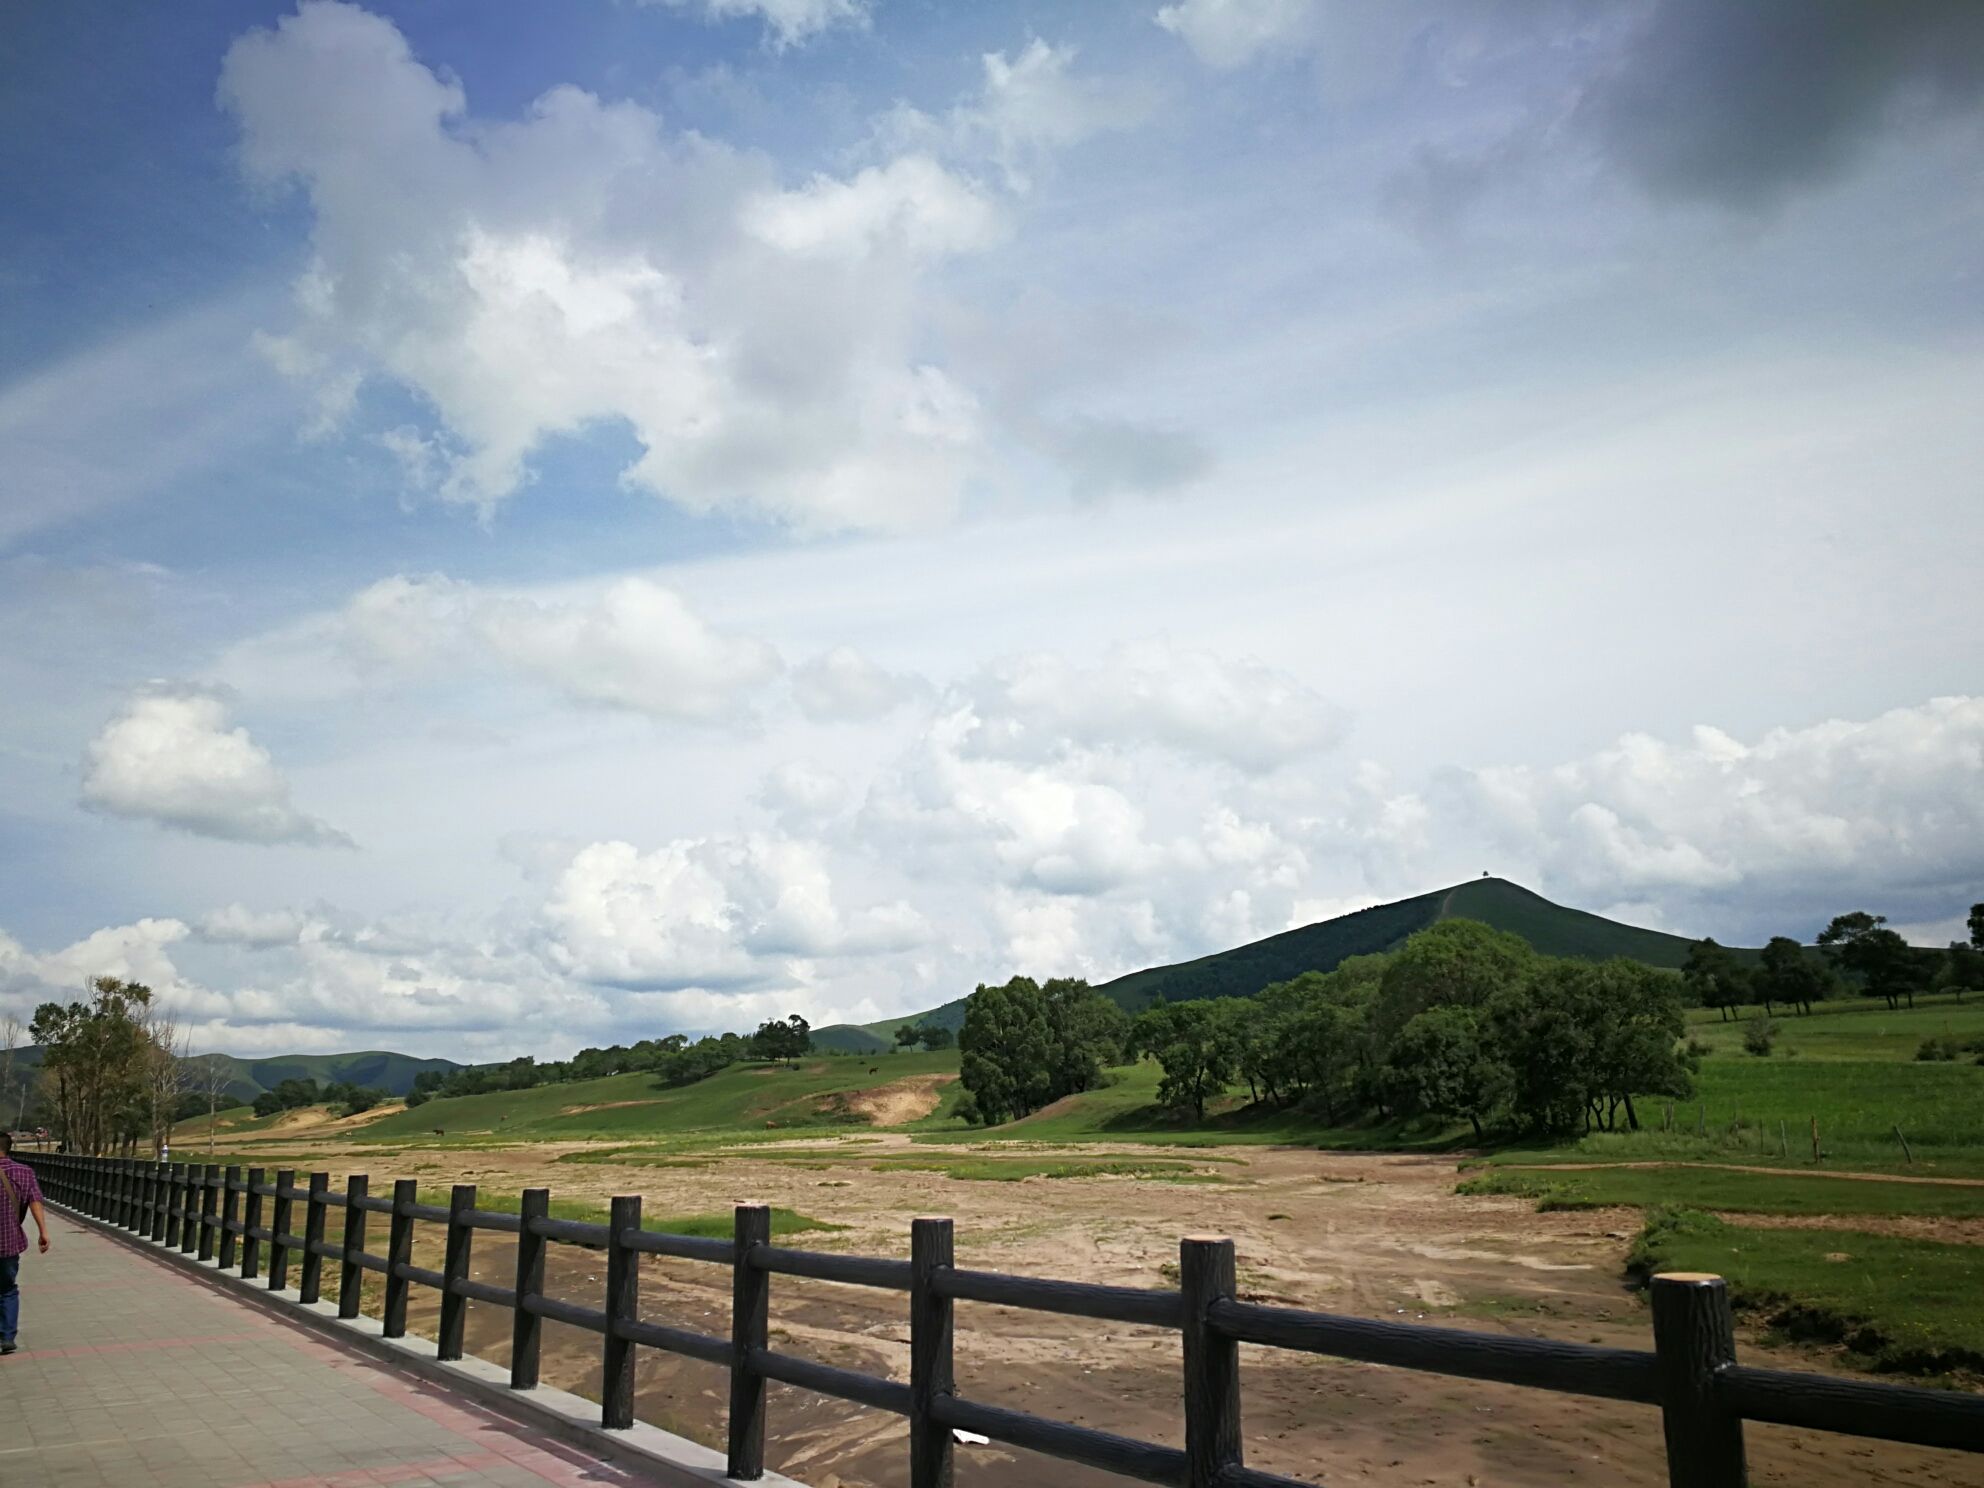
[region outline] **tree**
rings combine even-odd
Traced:
[[[1085,979],[1050,979],[1040,990],[1051,1045],[1046,1100],[1052,1101],[1099,1085],[1103,1067],[1121,1062],[1130,1022],[1120,1007],[1092,989]]]
[[[1614,958],[1594,966],[1576,965],[1580,985],[1579,1010],[1591,1023],[1592,1065],[1586,1075],[1592,1109],[1605,1129],[1613,1129],[1622,1110],[1631,1129],[1640,1129],[1633,1098],[1635,1094],[1685,1097],[1693,1093],[1693,1065],[1680,1048],[1686,1025],[1676,977],[1626,958]]]
[[[1859,911],[1837,916],[1818,937],[1818,944],[1828,947],[1839,965],[1860,979],[1869,995],[1883,997],[1891,1009],[1897,1008],[1904,997],[1912,1009],[1914,996],[1926,980],[1924,961],[1899,933],[1887,928],[1885,917]]]
[[[226,1094],[226,1087],[231,1081],[231,1071],[227,1057],[216,1052],[210,1052],[200,1060],[196,1076],[198,1091],[204,1095],[207,1116],[208,1157],[214,1156],[216,1135],[214,1118],[221,1109],[230,1109],[244,1104],[240,1099]]]
[[[1485,1012],[1495,1048],[1510,1070],[1510,1109],[1521,1126],[1550,1135],[1574,1130],[1581,1122],[1590,1126],[1592,1075],[1596,1068],[1595,1031],[1585,995],[1584,968],[1568,961],[1548,962],[1525,986],[1506,988],[1490,1001]]]
[[[1041,988],[1029,977],[1015,976],[1002,986],[980,985],[968,999],[958,1042],[961,1053],[960,1081],[968,1094],[960,1109],[967,1119],[991,1126],[1029,1113],[1047,1102],[1048,1073],[1054,1061],[1053,1042]]]
[[[1984,903],[1977,903],[1970,907],[1967,922],[1970,944],[1973,949],[1984,951]]]
[[[955,1036],[952,1030],[945,1026],[926,1022],[919,1026],[918,1034],[919,1042],[926,1051],[933,1052],[949,1049],[955,1044]]]
[[[148,986],[100,976],[90,984],[91,1000],[63,1005],[51,1002],[38,1006],[30,1026],[30,1038],[43,1047],[42,1078],[53,1087],[57,1122],[70,1149],[89,1154],[135,1151],[139,1140],[154,1131],[148,1081],[155,1044],[144,1017],[153,995]]]
[[[920,1040],[920,1027],[907,1021],[896,1028],[894,1034],[894,1043],[899,1050],[914,1048]]]
[[[798,1059],[811,1051],[810,1023],[800,1015],[794,1014],[783,1020],[769,1020],[762,1024],[750,1041],[750,1057],[766,1060],[783,1060],[790,1066],[795,1066]]]
[[[1411,936],[1384,967],[1370,1021],[1381,1045],[1387,1045],[1411,1018],[1428,1009],[1445,1006],[1480,1007],[1503,988],[1520,985],[1534,968],[1537,957],[1525,940],[1477,921],[1458,919],[1442,921]]]
[[[1482,1121],[1505,1097],[1511,1078],[1509,1069],[1482,1034],[1480,1012],[1472,1008],[1449,1006],[1423,1011],[1408,1022],[1393,1042],[1386,1071],[1397,1109],[1405,1113],[1468,1118],[1477,1139],[1482,1135]]]
[[[1705,938],[1691,945],[1682,970],[1683,984],[1701,1006],[1718,1008],[1722,1021],[1728,1021],[1732,1010],[1751,999],[1750,976],[1736,961],[1731,953],[1711,938]]]
[[[1196,1121],[1204,1122],[1206,1102],[1224,1092],[1235,1076],[1234,1051],[1227,1022],[1220,1013],[1217,998],[1158,1004],[1138,1016],[1132,1027],[1133,1046],[1157,1059],[1164,1072],[1158,1090],[1158,1102],[1175,1111],[1190,1109]]]
[[[1752,979],[1758,1000],[1763,1003],[1768,1015],[1774,1003],[1782,1003],[1799,1008],[1809,1015],[1813,1003],[1825,999],[1835,982],[1827,968],[1790,937],[1778,936],[1770,939],[1760,954],[1760,964]]]
[[[1941,984],[1954,992],[1960,1003],[1967,991],[1984,991],[1984,950],[1959,942],[1950,945],[1940,977]]]

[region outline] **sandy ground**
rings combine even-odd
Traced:
[[[973,1182],[917,1171],[874,1172],[860,1158],[913,1150],[903,1137],[877,1133],[825,1167],[776,1161],[777,1148],[726,1156],[701,1169],[557,1163],[558,1150],[407,1153],[372,1164],[375,1189],[387,1172],[477,1182],[494,1191],[542,1184],[565,1198],[642,1192],[649,1214],[705,1213],[748,1201],[786,1206],[848,1228],[785,1240],[809,1248],[904,1256],[911,1216],[944,1213],[956,1218],[958,1263],[975,1268],[1140,1286],[1168,1284],[1180,1234],[1213,1232],[1236,1238],[1242,1293],[1257,1300],[1370,1316],[1635,1347],[1651,1345],[1644,1307],[1622,1282],[1621,1261],[1639,1216],[1632,1209],[1539,1215],[1522,1198],[1456,1195],[1454,1160],[1269,1149],[1077,1149],[1200,1162],[1229,1181],[1191,1185],[1118,1178]],[[1665,1484],[1657,1413],[1644,1408],[1249,1348],[1243,1351],[1246,1446],[1250,1464],[1314,1481],[1401,1484]],[[1181,1446],[1177,1335],[961,1303],[957,1347],[959,1390],[972,1398]],[[819,1488],[898,1488],[907,1481],[904,1428],[899,1419],[774,1385],[770,1463]],[[781,1277],[773,1281],[773,1347],[843,1366],[903,1377],[908,1361],[903,1297]],[[1754,1482],[1817,1488],[1849,1484],[1981,1485],[1984,1471],[1975,1458],[1754,1425],[1747,1430]],[[643,1350],[638,1381],[642,1417],[720,1446],[726,1384],[722,1370]],[[728,1331],[729,1277],[725,1268],[647,1259],[642,1308],[649,1319],[720,1334]],[[972,1485],[1105,1485],[1124,1480],[997,1447],[962,1446],[959,1479]],[[544,1379],[597,1394],[597,1338],[547,1324]],[[554,1245],[550,1287],[556,1294],[595,1306],[604,1285],[603,1256]],[[508,1354],[509,1313],[472,1305],[469,1350],[502,1362]],[[501,1284],[511,1280],[513,1246],[500,1236],[478,1237],[475,1274]],[[1833,1366],[1822,1354],[1769,1349],[1745,1337],[1746,1360],[1822,1371]],[[414,1328],[432,1330],[434,1294],[415,1288]],[[420,1237],[425,1264],[438,1265],[439,1232]],[[1001,1146],[997,1156],[1044,1152]]]

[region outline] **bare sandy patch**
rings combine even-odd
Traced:
[[[957,1080],[956,1074],[940,1073],[906,1077],[878,1087],[830,1098],[832,1110],[866,1120],[878,1127],[901,1126],[928,1116],[935,1111],[942,1098],[942,1087]]]

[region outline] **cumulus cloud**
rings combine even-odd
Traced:
[[[966,686],[977,716],[969,747],[991,754],[1021,758],[1045,757],[1069,745],[1087,748],[1158,746],[1258,773],[1334,747],[1348,724],[1345,713],[1295,678],[1251,659],[1231,660],[1154,641],[1113,647],[1096,667],[1081,667],[1052,652],[1026,655],[992,665]]]
[[[767,773],[759,792],[758,801],[788,830],[811,826],[844,810],[853,796],[848,783],[833,771],[807,761],[786,761]]]
[[[581,705],[620,709],[673,720],[710,722],[733,716],[783,667],[775,648],[755,638],[725,634],[710,626],[675,592],[642,577],[621,578],[589,597],[567,601],[492,590],[439,575],[396,575],[364,588],[332,617],[308,624],[278,647],[333,648],[363,676],[423,676],[477,665],[529,680]]]
[[[190,685],[159,684],[137,693],[87,748],[81,794],[83,805],[111,814],[150,821],[203,836],[252,843],[352,846],[349,837],[293,806],[289,783],[266,750],[242,727],[230,727],[229,704],[224,694]]]
[[[763,23],[768,42],[778,50],[793,46],[834,27],[866,27],[871,16],[867,0],[640,0],[644,4],[665,6],[671,9],[696,11],[712,23],[740,19],[757,19]]]
[[[1634,898],[1741,896],[1760,905],[1823,893],[1932,906],[1942,909],[1984,881],[1984,698],[1944,697],[1861,721],[1832,720],[1802,728],[1777,728],[1748,744],[1715,727],[1698,726],[1684,743],[1634,733],[1588,758],[1548,768],[1508,767],[1470,771],[1461,782],[1463,798],[1506,848],[1534,857],[1549,882],[1595,903]]]
[[[1984,103],[1984,9],[1969,0],[1913,0],[1900,4],[1868,4],[1855,0],[1660,0],[1607,73],[1595,80],[1583,105],[1611,157],[1657,194],[1743,208],[1771,205],[1790,192],[1840,175],[1878,132],[1903,115]]]
[[[795,702],[808,718],[821,722],[847,722],[875,719],[927,694],[930,687],[920,676],[887,671],[851,647],[839,646],[811,659],[795,671],[792,681]]]
[[[740,838],[681,839],[644,854],[628,842],[595,842],[577,852],[543,907],[551,961],[586,982],[657,991],[747,989],[793,978],[792,962],[903,950],[927,937],[927,928],[915,910],[899,901],[847,913],[840,908],[825,854],[817,844],[774,835],[754,834]]]
[[[1180,0],[1155,12],[1155,23],[1183,40],[1203,64],[1224,70],[1239,68],[1269,50],[1311,40],[1316,14],[1315,0]]]
[[[388,448],[443,498],[491,508],[529,480],[531,454],[548,438],[619,421],[641,445],[624,478],[695,512],[744,512],[814,529],[899,528],[934,522],[954,509],[983,439],[974,395],[919,352],[918,313],[940,261],[991,241],[996,214],[973,183],[918,155],[785,190],[766,159],[694,133],[671,133],[653,112],[565,86],[548,92],[518,121],[476,120],[461,86],[423,65],[391,22],[332,0],[308,0],[293,17],[239,38],[225,58],[218,97],[240,124],[243,169],[263,185],[299,184],[312,204],[314,261],[295,287],[296,323],[267,344],[281,367],[333,390],[379,375],[412,390],[437,412],[436,431],[394,429]],[[775,23],[797,27],[845,8],[775,3],[754,7]]]

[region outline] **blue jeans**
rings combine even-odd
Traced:
[[[17,1285],[20,1257],[0,1257],[0,1341],[13,1341],[17,1331],[19,1312],[19,1293]]]

